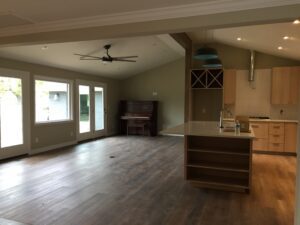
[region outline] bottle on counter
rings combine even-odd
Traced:
[[[238,135],[240,132],[240,128],[241,126],[238,120],[236,120],[235,129],[235,131]]]

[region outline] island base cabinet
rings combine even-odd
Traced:
[[[252,157],[251,153],[252,145],[252,139],[233,138],[215,137],[193,136],[186,136],[185,139],[185,176],[187,180],[191,182],[194,186],[206,188],[220,189],[224,190],[244,192],[249,192],[251,185],[251,173]]]

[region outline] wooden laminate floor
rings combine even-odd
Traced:
[[[291,157],[260,155],[253,155],[253,186],[251,195],[193,188],[183,178],[183,138],[173,137],[131,137],[115,137],[84,143],[77,146],[27,158],[0,163],[0,217],[3,221],[12,220],[23,224],[42,225],[142,225],[258,225],[293,225],[295,185],[296,157]]]

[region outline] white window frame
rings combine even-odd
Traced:
[[[34,121],[35,125],[41,125],[57,123],[73,122],[74,120],[74,105],[73,101],[74,99],[73,94],[74,82],[73,80],[63,79],[55,77],[51,77],[45,76],[35,75],[33,81],[34,99],[33,98],[34,106]],[[37,80],[46,81],[52,82],[65,83],[69,84],[69,119],[59,120],[44,121],[38,122],[36,120],[36,82]]]

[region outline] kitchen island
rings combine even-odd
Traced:
[[[252,141],[255,137],[251,130],[249,133],[235,132],[234,130],[218,128],[218,122],[209,122],[191,121],[175,127],[164,130],[160,133],[167,135],[183,135],[185,139],[184,169],[185,179],[195,186],[200,187],[219,189],[232,191],[249,192],[251,187],[252,151]]]

